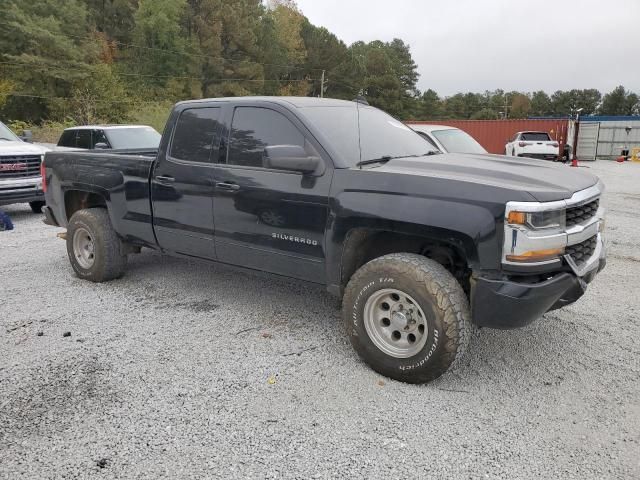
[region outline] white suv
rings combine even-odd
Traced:
[[[535,131],[517,132],[505,146],[505,155],[509,155],[517,157],[525,157],[536,158],[545,160],[558,161],[561,159],[559,152],[559,143],[551,139],[548,133]]]

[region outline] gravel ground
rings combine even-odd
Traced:
[[[430,385],[412,386],[380,377],[360,361],[347,342],[335,300],[321,289],[219,266],[166,258],[149,251],[131,258],[128,274],[121,280],[98,286],[73,277],[58,229],[44,226],[25,204],[7,207],[17,229],[0,234],[0,478],[337,478],[640,478],[640,221],[640,165],[599,162],[588,166],[606,182],[608,265],[580,301],[519,331],[479,331],[460,367]]]

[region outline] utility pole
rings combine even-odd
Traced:
[[[509,103],[508,102],[508,97],[509,96],[505,95],[505,104],[503,105],[504,111],[504,119],[507,119],[508,117],[508,110],[510,107]]]
[[[322,70],[321,83],[320,99],[321,98],[325,97],[324,96],[325,76],[325,70]]]

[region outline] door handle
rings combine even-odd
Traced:
[[[227,191],[238,191],[241,187],[237,184],[229,182],[217,182],[215,185],[217,189]]]
[[[162,175],[155,177],[156,181],[157,181],[160,183],[172,183],[175,181],[174,177]]]

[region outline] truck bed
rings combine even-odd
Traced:
[[[65,210],[65,197],[74,195],[78,191],[96,193],[106,200],[112,223],[116,231],[128,241],[134,244],[146,246],[155,246],[155,237],[153,233],[149,183],[150,174],[156,155],[156,151],[124,150],[106,152],[93,150],[80,150],[76,151],[54,151],[46,153],[44,162],[47,168],[47,185],[51,192],[48,203],[57,224],[66,228],[69,219]],[[91,203],[92,199],[86,196],[79,197],[78,201]]]

